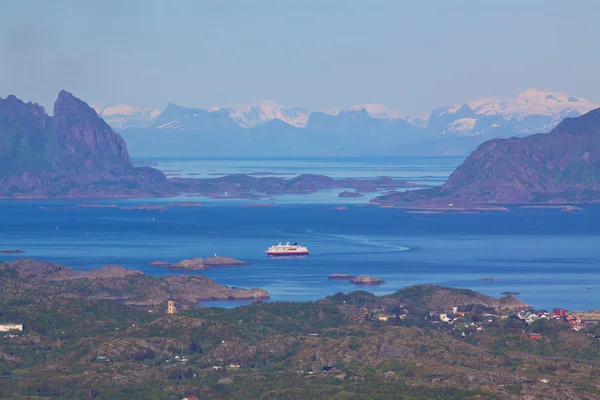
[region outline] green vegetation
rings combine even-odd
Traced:
[[[563,386],[573,396],[598,395],[598,388],[594,378],[600,374],[600,340],[592,338],[599,328],[594,326],[587,332],[571,332],[565,321],[541,320],[528,325],[516,318],[489,317],[496,311],[477,302],[480,295],[474,292],[433,286],[410,287],[387,296],[378,296],[362,291],[345,294],[339,293],[316,302],[296,303],[257,303],[232,309],[194,307],[169,317],[163,312],[125,306],[117,301],[84,299],[90,284],[86,279],[75,279],[64,283],[60,292],[38,281],[33,285],[0,267],[0,281],[4,295],[0,301],[0,321],[23,322],[24,332],[0,337],[0,398],[41,398],[179,399],[186,395],[219,399],[431,399],[516,399],[526,394],[536,397],[535,384],[544,378]],[[430,313],[431,299],[440,295],[445,299],[473,299],[474,304],[458,307],[465,313],[452,324],[444,323]],[[123,277],[123,287],[135,292],[136,279]],[[541,333],[542,339],[533,340],[527,335],[532,332]]]

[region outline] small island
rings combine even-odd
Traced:
[[[354,278],[356,277],[348,274],[338,273],[334,273],[330,275],[329,275],[328,279],[335,280],[349,280]]]
[[[367,276],[363,275],[356,276],[342,273],[334,273],[330,275],[329,274],[328,279],[335,280],[345,280],[352,283],[359,285],[380,285],[386,282],[376,277]]]
[[[22,254],[26,252],[18,249],[13,250],[11,249],[3,249],[5,250],[0,250],[0,254]]]
[[[331,210],[341,211],[345,211],[349,209],[348,208],[344,206],[334,206],[336,207],[332,207]]]
[[[360,193],[356,192],[343,191],[338,194],[338,197],[347,198],[359,197],[363,197],[364,196]]]
[[[200,257],[196,257],[189,259],[183,259],[178,262],[156,261],[152,261],[147,265],[151,267],[165,267],[171,270],[186,270],[190,271],[203,270],[208,270],[214,268],[234,267],[241,266],[248,266],[251,265],[241,260],[227,257],[217,256],[215,256],[204,259]]]
[[[360,285],[378,285],[383,284],[386,282],[376,277],[366,276],[362,275],[350,279],[349,282]]]

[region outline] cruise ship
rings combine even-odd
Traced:
[[[266,254],[270,256],[282,256],[303,255],[308,255],[309,253],[307,247],[301,246],[296,243],[290,245],[288,241],[285,245],[280,243],[278,245],[272,246],[267,249]]]

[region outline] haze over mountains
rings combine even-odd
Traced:
[[[63,90],[59,94],[51,117],[46,114],[44,108],[34,103],[25,103],[13,96],[0,100],[0,167],[4,174],[0,178],[0,197],[36,198],[57,197],[126,197],[171,195],[179,191],[197,191],[207,180],[181,179],[167,179],[163,173],[148,167],[134,168],[129,158],[128,147],[120,136],[86,103]],[[479,203],[550,202],[574,201],[579,203],[600,202],[600,107],[581,116],[563,119],[550,133],[490,140],[478,147],[441,187],[381,196],[374,201],[389,203],[420,203],[473,205]],[[296,128],[277,118],[244,129],[231,118],[232,109],[220,109],[216,111],[186,109],[171,105],[152,120],[158,130],[171,127],[157,134],[170,146],[173,138],[208,138],[221,145],[220,150],[250,148],[258,136],[263,139],[272,132],[271,139],[283,148],[309,150],[335,137],[343,150],[352,137],[351,145],[373,149],[377,148],[394,149],[402,146],[385,145],[403,137],[401,132],[413,129],[413,137],[418,136],[412,125],[404,119],[373,118],[365,108],[357,110],[340,110],[337,114],[311,113],[305,128]],[[473,109],[467,105],[451,107],[431,115],[425,128],[435,122],[440,124],[454,118],[461,121],[469,111],[482,118],[504,119],[501,113],[505,113],[516,126],[534,115],[524,116],[522,103],[511,105],[494,100],[484,102]],[[313,176],[300,176],[288,182],[276,183],[285,186],[300,180],[300,193],[320,187],[333,187],[314,181],[326,179],[336,187],[340,184],[327,177]],[[244,175],[234,175],[226,179],[235,188],[254,178]],[[273,178],[262,178],[261,185],[247,189],[269,192],[263,184],[273,186]],[[547,112],[554,122],[559,107],[542,109],[539,103],[534,103],[540,112]],[[287,141],[281,139],[281,132],[300,134],[297,138]],[[572,108],[559,112],[561,116],[580,112]],[[141,133],[140,137],[147,136],[152,143],[154,133]],[[568,103],[585,103],[570,97]],[[282,110],[271,107],[271,111],[282,114]],[[246,124],[257,120],[246,117]],[[245,112],[239,112],[237,117],[244,118]],[[471,137],[487,137],[482,133]],[[315,130],[325,127],[323,133]],[[551,102],[561,102],[559,97]]]
[[[316,155],[465,155],[487,140],[499,137],[520,137],[551,130],[566,117],[575,117],[600,106],[588,100],[562,93],[533,89],[529,89],[513,98],[484,98],[436,109],[426,116],[419,118],[405,116],[380,104],[359,104],[312,112],[299,108],[286,108],[272,101],[264,101],[235,107],[212,107],[207,109],[187,108],[170,103],[163,111],[126,105],[111,106],[91,105],[105,121],[124,137],[133,156],[259,156],[272,155],[291,156]]]

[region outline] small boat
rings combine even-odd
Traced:
[[[282,256],[303,255],[308,255],[309,253],[307,247],[298,245],[297,243],[290,245],[288,241],[285,245],[280,243],[278,245],[272,246],[267,249],[266,254],[270,256]]]

